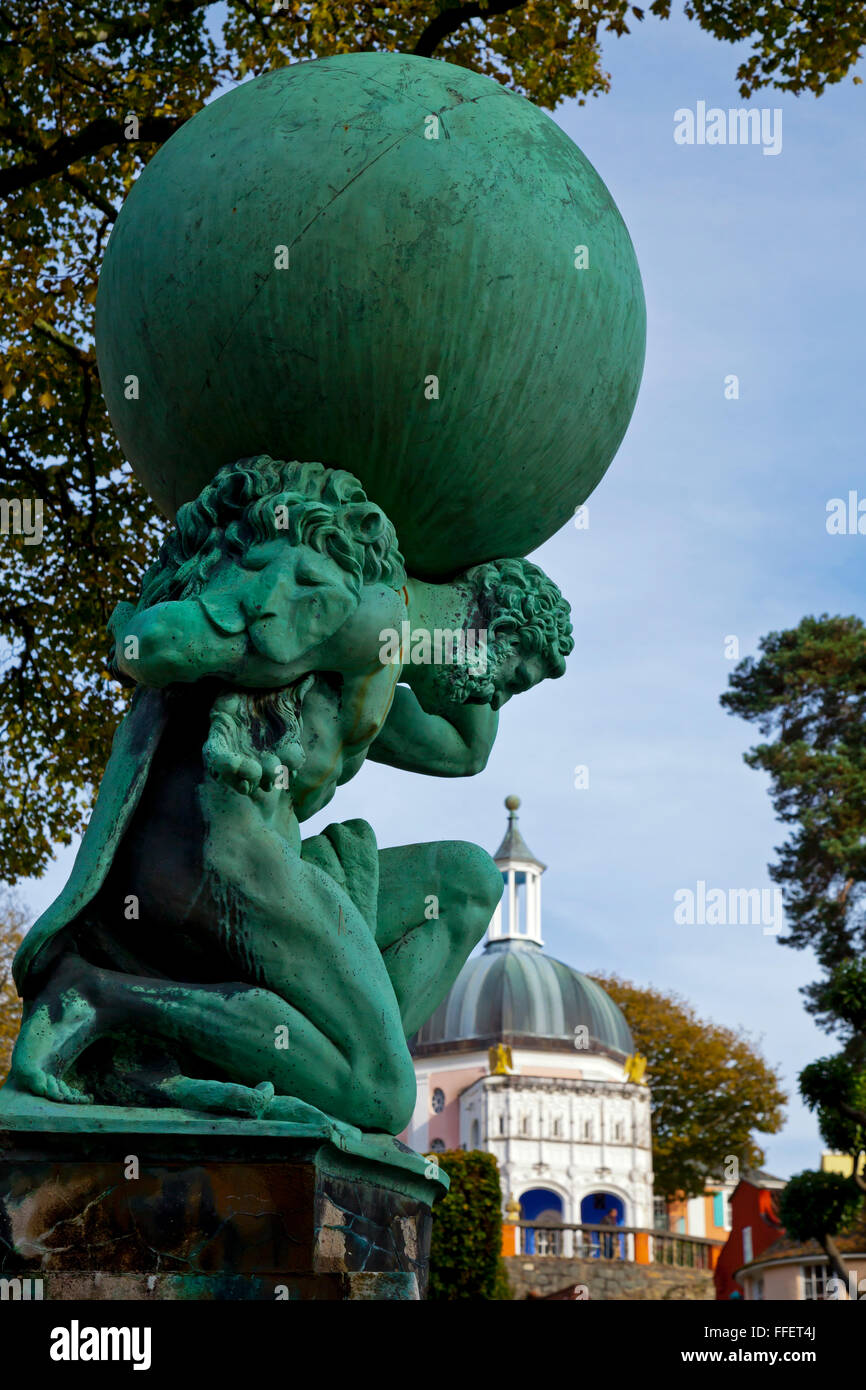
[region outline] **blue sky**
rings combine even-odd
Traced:
[[[748,1030],[783,1075],[792,1098],[785,1131],[766,1140],[767,1168],[784,1176],[817,1162],[821,1144],[814,1122],[795,1097],[798,1068],[835,1045],[805,1015],[797,989],[816,973],[810,957],[781,946],[757,926],[678,926],[673,919],[674,892],[702,881],[723,889],[769,887],[766,865],[784,835],[773,817],[764,778],[741,762],[753,732],[717,705],[733,663],[724,656],[725,637],[735,635],[744,656],[768,630],[795,625],[805,613],[860,613],[866,537],[826,535],[826,501],[866,485],[862,462],[862,325],[866,317],[861,233],[866,214],[862,96],[848,81],[817,100],[764,92],[744,103],[736,93],[737,47],[721,44],[681,18],[664,23],[649,18],[627,38],[604,43],[613,91],[581,108],[566,102],[555,117],[593,162],[618,203],[636,247],[649,308],[647,364],[638,406],[621,451],[590,502],[590,529],[565,528],[533,556],[559,583],[573,607],[576,647],[566,676],[508,704],[486,772],[460,782],[417,777],[369,764],[305,830],[312,834],[330,819],[365,816],[384,845],[444,838],[471,838],[494,850],[504,829],[503,797],[518,792],[524,837],[548,867],[542,894],[547,951],[582,970],[605,970],[685,996],[705,1018]],[[673,140],[674,112],[703,100],[710,106],[775,106],[783,110],[783,150],[770,158],[757,146],[680,146]],[[69,870],[69,851],[40,883],[22,884],[22,896],[34,912],[46,906]],[[573,788],[575,765],[589,766],[589,789]],[[724,378],[739,376],[739,400],[725,400]]]

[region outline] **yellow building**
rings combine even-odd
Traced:
[[[821,1171],[833,1173],[846,1177],[851,1177],[853,1172],[853,1160],[849,1154],[830,1152],[823,1152],[821,1156]],[[866,1155],[861,1155],[858,1172],[862,1175],[866,1169]]]

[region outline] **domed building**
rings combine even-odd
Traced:
[[[469,959],[445,1000],[410,1041],[418,1085],[417,1105],[404,1139],[416,1150],[481,1149],[496,1155],[505,1199],[519,1200],[524,1220],[553,1217],[567,1223],[596,1223],[613,1208],[621,1225],[648,1227],[654,1222],[649,1087],[629,1080],[625,1063],[635,1050],[625,1015],[601,987],[575,969],[545,954],[541,931],[541,878],[546,866],[529,850],[518,827],[518,797],[506,798],[509,819],[505,836],[494,857],[503,875],[503,897],[490,924],[482,953]]]

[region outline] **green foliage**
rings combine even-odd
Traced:
[[[451,1183],[448,1195],[434,1207],[428,1296],[430,1300],[448,1301],[471,1299],[491,1301],[510,1298],[510,1292],[501,1256],[502,1240],[502,1197],[496,1159],[485,1152],[455,1150],[429,1156],[443,1168]]]
[[[514,1292],[510,1282],[507,1268],[504,1259],[500,1256],[498,1263],[491,1299],[499,1301],[512,1301],[514,1297]]]
[[[844,1229],[856,1220],[862,1204],[862,1196],[850,1180],[836,1174],[814,1170],[807,1170],[792,1177],[782,1192],[780,1199],[780,1217],[788,1235],[796,1241],[821,1240],[828,1234],[832,1235]]]
[[[627,1017],[637,1051],[648,1059],[647,1080],[651,1090],[654,1184],[656,1196],[700,1195],[708,1174],[722,1176],[728,1156],[736,1156],[742,1168],[759,1167],[765,1158],[753,1132],[776,1133],[782,1128],[785,1099],[778,1074],[767,1064],[748,1035],[701,1019],[682,998],[651,988],[641,988],[616,976],[593,975]]]
[[[12,976],[12,962],[18,947],[23,939],[28,920],[26,912],[15,896],[5,889],[0,889],[0,1086],[8,1072],[21,1018],[21,1003]]]
[[[866,957],[850,957],[835,967],[830,976],[817,987],[815,996],[820,1012],[835,1016],[839,1031],[850,1040],[866,1033]]]
[[[866,628],[858,617],[805,617],[796,629],[768,634],[759,644],[761,658],[748,658],[738,665],[720,702],[727,710],[755,723],[767,740],[745,753],[746,764],[769,774],[773,807],[782,823],[793,828],[770,869],[771,878],[781,886],[790,930],[778,940],[799,949],[811,947],[829,977],[837,967],[863,955],[866,945]],[[839,1027],[837,1012],[823,982],[806,986],[807,1007],[829,1028]]]
[[[808,1170],[791,1180],[783,1196],[783,1222],[795,1238],[830,1239],[854,1217],[866,1186],[857,1169],[866,1147],[866,852],[866,628],[858,617],[803,618],[797,628],[769,634],[759,642],[760,659],[748,658],[737,666],[721,702],[726,709],[754,723],[767,740],[745,753],[747,765],[769,773],[773,806],[781,822],[793,828],[769,874],[782,888],[790,930],[780,941],[800,949],[812,947],[825,975],[804,989],[808,1008],[828,1030],[838,1032],[846,1042],[841,1053],[809,1063],[798,1077],[803,1100],[817,1115],[822,1137],[829,1147],[852,1157],[852,1178]]]
[[[816,1112],[822,1137],[830,1148],[851,1155],[854,1174],[858,1173],[861,1155],[866,1151],[866,1031],[863,1026],[866,1015],[866,967],[862,960],[851,960],[837,967],[822,988],[819,997],[822,1006],[848,1036],[845,1048],[836,1055],[818,1060],[806,1066],[800,1074],[799,1083],[801,1094],[808,1107]],[[866,1192],[866,1181],[855,1177],[854,1181]]]
[[[831,1150],[850,1154],[856,1163],[860,1155],[866,1148],[866,1070],[861,1059],[857,1062],[847,1053],[816,1060],[803,1069],[799,1078],[801,1094],[808,1107],[817,1113],[822,1138]]]
[[[353,0],[160,0],[56,0],[50,5],[11,0],[0,9],[0,195],[9,201],[0,230],[0,397],[0,497],[43,501],[45,539],[37,546],[6,536],[0,590],[0,771],[5,793],[0,816],[0,874],[9,880],[43,871],[57,843],[68,843],[85,818],[127,696],[104,669],[104,626],[116,602],[133,597],[164,533],[164,523],[127,469],[103,407],[93,350],[92,316],[99,268],[117,208],[144,164],[183,122],[228,84],[286,63],[358,50],[382,49],[433,55],[490,75],[545,106],[606,92],[611,84],[601,59],[602,36],[628,34],[630,21],[670,16],[671,0],[654,0],[644,9],[622,0],[486,0],[455,4],[389,0],[373,6]],[[685,13],[723,41],[750,41],[754,53],[737,71],[743,96],[767,85],[818,93],[847,74],[862,44],[864,6],[809,0],[802,6],[690,2]]]
[[[754,52],[737,68],[740,94],[747,97],[760,88],[769,86],[798,95],[808,90],[819,96],[828,86],[837,83],[850,71],[866,38],[866,7],[861,3],[848,4],[841,0],[799,0],[795,5],[781,0],[761,0],[760,4],[742,0],[686,0],[685,13],[716,38],[726,42],[751,41]],[[851,81],[860,85],[861,79],[855,76]]]

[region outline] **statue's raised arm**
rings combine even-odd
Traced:
[[[498,730],[498,710],[514,695],[526,692],[543,679],[561,677],[573,645],[569,606],[556,585],[535,565],[523,559],[506,559],[475,566],[448,583],[431,584],[410,578],[407,626],[401,640],[401,678],[407,684],[397,689],[391,710],[369,753],[369,758],[406,770],[441,776],[472,776],[484,769]]]

